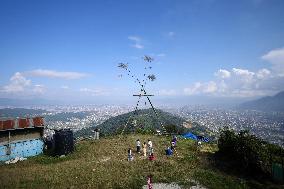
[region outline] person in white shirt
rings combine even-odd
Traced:
[[[148,141],[148,153],[149,155],[153,153],[153,145],[151,140],[149,138]]]
[[[128,159],[127,157],[128,161],[132,161],[133,160],[132,151],[130,147],[128,150]]]
[[[137,149],[137,153],[140,153],[141,148],[141,144],[139,139],[137,139],[136,144]]]

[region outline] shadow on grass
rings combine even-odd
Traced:
[[[229,160],[221,157],[217,154],[210,153],[204,152],[200,155],[207,158],[206,162],[208,163],[205,170],[205,166],[201,169],[197,169],[194,174],[194,177],[198,180],[202,180],[205,185],[211,188],[238,188],[243,189],[241,188],[262,189],[264,188],[269,189],[280,189],[284,188],[284,186],[273,182],[271,178],[267,175],[261,174],[257,172],[253,174],[247,172],[242,169],[242,167],[237,166],[237,163],[232,160]]]
[[[78,159],[80,158],[84,148],[82,148],[82,145],[77,145],[72,153],[65,155],[61,156],[57,156],[51,155],[53,154],[49,152],[49,153],[46,152],[37,156],[31,157],[28,159],[32,162],[45,165],[50,164],[58,163],[66,161]]]
[[[75,158],[71,157],[71,155],[63,156],[65,157],[55,156],[51,156],[43,154],[38,156],[32,157],[31,156],[30,161],[32,161],[36,163],[45,165],[50,164],[58,163],[66,161],[73,159]]]

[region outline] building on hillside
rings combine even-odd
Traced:
[[[0,119],[0,161],[5,161],[19,157],[28,157],[37,155],[43,153],[44,144],[43,137],[44,125],[44,121],[43,117],[35,117],[33,118],[28,118],[6,119]]]

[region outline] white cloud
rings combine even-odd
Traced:
[[[243,77],[248,80],[252,79],[255,73],[245,69],[235,68],[233,68],[232,71],[235,75],[242,77]]]
[[[210,82],[200,83],[202,82],[197,82],[193,84],[193,86],[185,88],[184,89],[184,93],[187,95],[193,95],[205,93],[206,94],[211,94],[217,91],[217,84],[213,81],[208,81]]]
[[[269,91],[253,90],[249,90],[249,89],[247,90],[236,89],[232,90],[229,94],[227,94],[223,96],[238,97],[248,97],[263,96],[267,95]]]
[[[173,37],[175,34],[175,32],[171,31],[169,33],[168,31],[168,36],[171,37]]]
[[[142,40],[140,37],[136,36],[128,36],[128,39],[132,41],[133,42],[135,43],[131,45],[133,47],[139,49],[143,49],[144,47],[145,46],[141,44]]]
[[[143,49],[145,47],[142,45],[137,43],[131,46],[138,49]]]
[[[284,77],[279,77],[275,72],[271,72],[271,71],[265,68],[264,68],[255,72],[247,70],[241,69],[235,69],[235,74],[231,80],[227,80],[226,83],[228,87],[224,94],[228,96],[234,95],[235,96],[243,97],[260,96],[275,94],[277,92],[284,90],[284,86],[280,84],[280,83],[284,81]]]
[[[216,81],[217,85],[217,89],[214,95],[233,96],[245,97],[254,96],[258,96],[271,95],[283,90],[284,90],[284,48],[277,48],[279,49],[274,49],[268,52],[261,57],[264,60],[269,62],[271,66],[270,68],[264,68],[254,71],[246,69],[238,68],[234,68],[228,72],[228,70],[224,71],[218,70],[215,74],[219,80],[219,82]]]
[[[250,86],[254,81],[254,79],[255,73],[245,69],[235,68],[232,69],[232,73],[233,73],[235,77],[234,76],[234,81],[235,83],[243,86],[243,88],[246,88]]]
[[[75,72],[61,72],[53,70],[38,69],[30,71],[23,73],[28,76],[41,77],[58,78],[63,79],[67,79],[69,80],[74,79],[81,79],[81,78],[89,76],[89,75],[85,73]]]
[[[94,90],[93,89],[85,88],[81,88],[80,91],[83,92],[94,92]]]
[[[34,85],[33,92],[37,94],[44,94],[45,90],[46,90],[45,86],[41,85]]]
[[[221,82],[217,83],[216,88],[217,86],[217,91],[220,93],[226,93],[228,91],[228,87],[229,87],[225,81],[223,79]]]
[[[193,86],[185,88],[184,89],[184,93],[188,95],[192,95],[197,94],[201,91],[198,90],[200,89],[202,84],[199,82],[197,82],[193,84]]]
[[[177,92],[173,89],[168,89],[170,90],[166,89],[163,89],[161,90],[157,93],[161,96],[173,96],[177,95]]]
[[[61,85],[61,89],[69,89],[69,86],[63,85],[62,87]]]
[[[167,54],[161,53],[156,55],[159,57],[165,57],[166,55]]]
[[[264,79],[270,76],[271,72],[267,69],[264,68],[260,70],[256,73],[257,78],[262,79]]]
[[[215,82],[214,81],[210,81],[210,82],[204,84],[203,88],[203,92],[206,93],[213,93],[217,90],[217,86]]]
[[[271,63],[273,71],[274,71],[281,76],[284,76],[284,48],[278,48],[280,49],[275,49],[270,51],[261,57],[262,59],[267,61]]]
[[[20,72],[16,72],[10,79],[10,80],[9,84],[6,85],[2,87],[2,88],[0,91],[4,95],[8,95],[19,96],[24,97],[22,96],[40,95],[45,93],[46,89],[47,88],[43,85],[38,84],[32,85],[32,81],[28,79],[21,73]]]
[[[4,92],[11,93],[22,92],[26,89],[25,88],[31,85],[31,80],[26,79],[20,72],[16,72],[10,79],[10,83],[8,85],[4,86],[2,91]]]
[[[223,69],[219,69],[215,74],[215,76],[216,76],[222,79],[230,78],[231,76],[231,72],[227,70]]]
[[[264,55],[263,54],[262,59],[269,61],[273,63],[284,63],[284,48],[278,48],[280,49],[275,49],[270,51]]]
[[[141,38],[137,36],[129,36],[128,39],[136,42],[140,42],[141,40]]]
[[[86,88],[82,88],[81,87],[80,92],[82,92],[88,95],[95,96],[106,96],[110,94],[106,91],[102,89],[94,89]]]
[[[237,97],[251,97],[258,96],[271,95],[283,90],[284,90],[284,77],[280,76],[274,72],[270,70],[265,68],[255,71],[256,72],[245,69],[239,68],[234,68],[229,71],[220,69],[213,74],[217,77],[215,81],[203,82],[195,82],[192,86],[184,88],[184,94],[189,95],[205,94],[210,95]]]

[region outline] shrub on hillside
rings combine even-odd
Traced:
[[[176,125],[170,124],[168,125],[166,125],[165,128],[166,132],[169,133],[177,133],[178,131],[178,129]]]
[[[283,149],[279,146],[268,143],[244,130],[237,133],[232,130],[226,128],[221,131],[220,137],[218,141],[218,145],[219,149],[218,153],[220,156],[234,161],[237,166],[248,173],[263,173],[265,174],[270,173],[271,169],[270,168],[272,162],[281,163],[281,154],[283,157]]]
[[[186,128],[182,126],[178,127],[178,126],[173,124],[169,124],[164,126],[167,133],[178,134],[184,134],[186,132]]]
[[[154,134],[155,132],[155,130],[151,128],[137,128],[135,133],[140,134]]]

